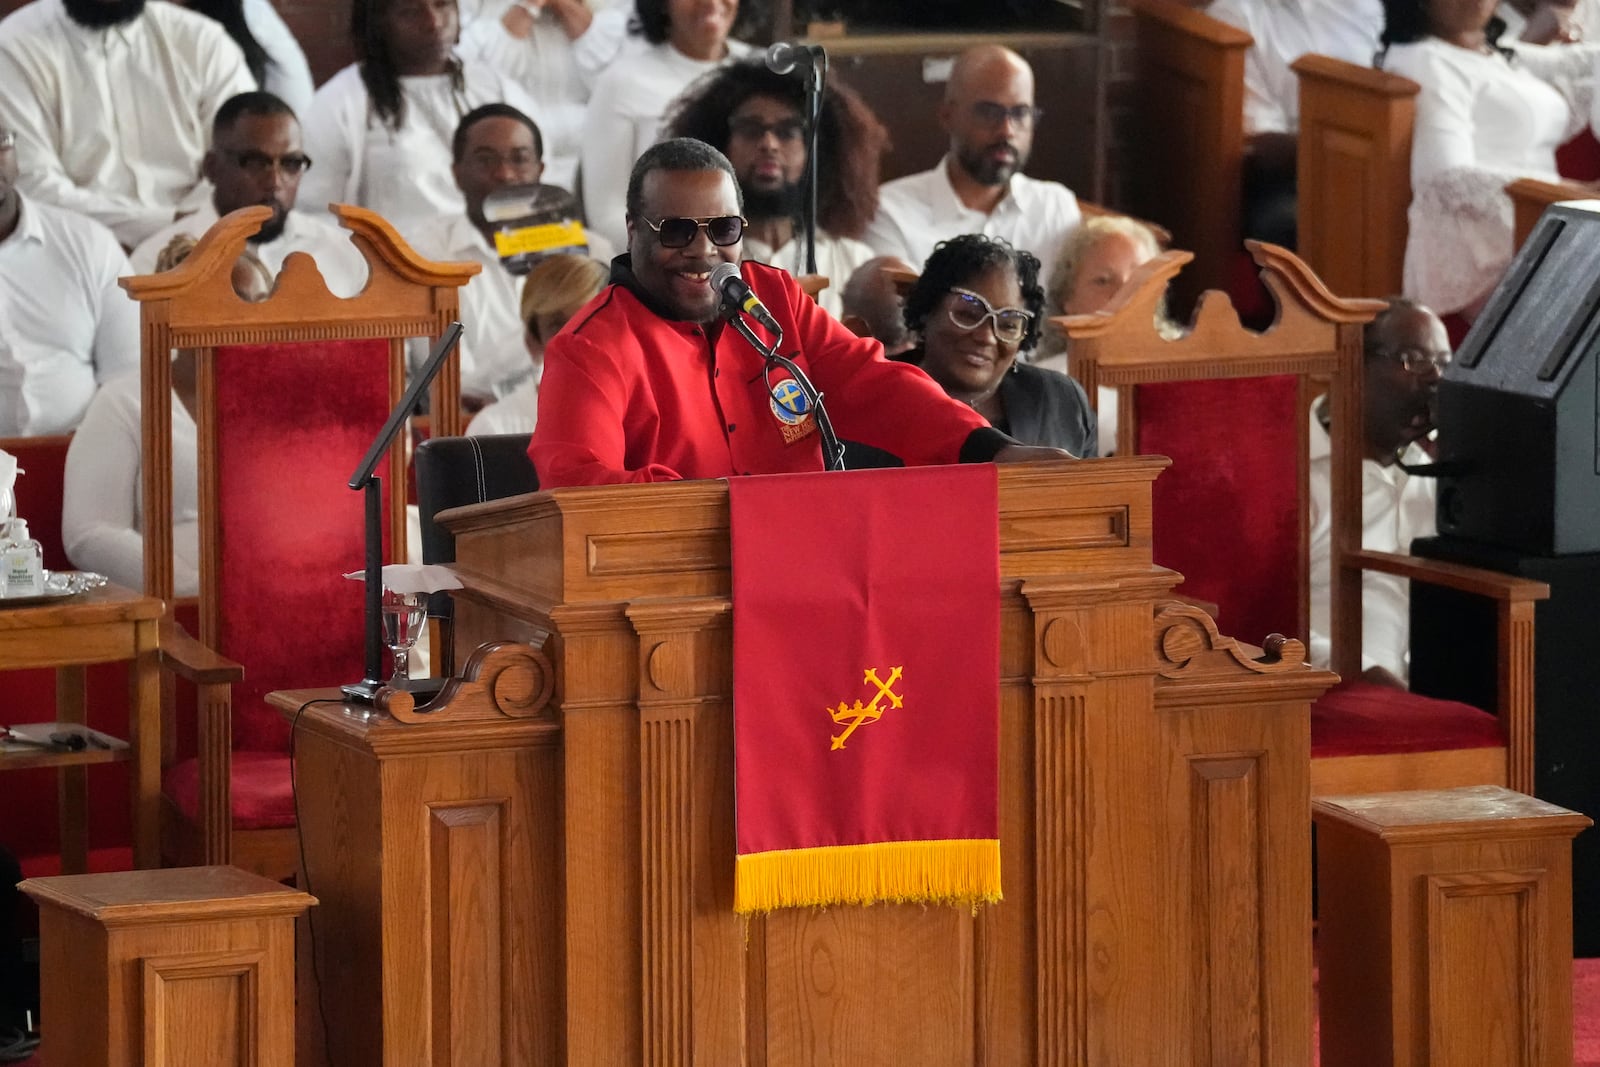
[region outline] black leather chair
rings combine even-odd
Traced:
[[[448,509],[538,491],[538,479],[528,454],[530,434],[432,438],[419,445],[413,456],[419,507],[423,563],[452,563],[455,559],[455,541],[449,531],[435,521],[436,514]],[[442,639],[432,645],[443,650],[436,672],[443,677],[453,671],[449,630],[453,609],[449,593],[438,593],[430,601],[429,616],[440,623],[434,633]]]

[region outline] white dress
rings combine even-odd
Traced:
[[[243,11],[247,27],[267,56],[261,88],[279,97],[302,119],[309,111],[314,92],[314,83],[307,59],[297,39],[269,0],[244,0]]]
[[[355,64],[344,68],[317,90],[310,113],[302,118],[304,149],[315,163],[302,179],[296,204],[303,210],[324,212],[328,203],[353,203],[377,211],[409,239],[419,224],[437,215],[464,215],[465,203],[451,173],[453,135],[461,117],[474,108],[493,101],[511,104],[539,122],[536,105],[520,87],[484,63],[463,64],[463,88],[456,92],[449,74],[400,78],[406,108],[399,130],[389,128],[371,111],[369,96]]]
[[[1470,309],[1493,290],[1513,254],[1513,209],[1503,186],[1522,176],[1556,181],[1555,149],[1584,126],[1593,92],[1593,52],[1591,46],[1515,46],[1515,62],[1500,54],[1469,50],[1432,39],[1390,47],[1383,68],[1419,83],[1412,151],[1412,197],[1405,265],[1404,292],[1443,314]]]
[[[685,56],[667,43],[651,45],[606,70],[597,81],[589,101],[581,160],[582,201],[589,226],[619,248],[626,248],[625,201],[629,176],[637,157],[658,140],[663,120],[672,103],[689,84],[727,61],[736,61],[752,54],[752,47],[729,39],[726,60],[702,61]]]
[[[143,589],[141,386],[138,372],[111,379],[97,393],[70,444],[64,474],[62,533],[66,554],[76,568],[103,573],[115,583],[131,589]],[[172,423],[174,588],[178,597],[198,594],[197,430],[194,420],[175,395],[171,402]]]

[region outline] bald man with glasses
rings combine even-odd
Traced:
[[[1060,246],[1082,221],[1075,195],[1059,182],[1035,180],[1023,174],[1042,113],[1035,103],[1033,71],[1019,54],[998,45],[980,45],[963,52],[954,63],[938,117],[950,137],[947,155],[933,169],[889,182],[880,187],[877,212],[863,239],[879,255],[897,257],[921,266],[939,242],[968,232],[1001,238],[1047,264],[1054,263]]]
[[[630,252],[613,260],[611,283],[546,345],[539,418],[529,451],[543,488],[823,470],[824,463],[815,416],[786,372],[766,373],[764,356],[720,318],[721,301],[709,281],[718,265],[739,263],[745,222],[733,165],[704,141],[682,138],[658,143],[641,155],[629,179],[626,223]],[[1063,450],[1022,446],[972,408],[949,397],[920,369],[886,360],[879,342],[857,337],[816,305],[784,270],[745,262],[742,276],[782,329],[780,352],[800,365],[823,393],[838,436],[889,452],[910,464],[1067,459]]]
[[[129,258],[135,273],[154,273],[159,254],[180,235],[197,241],[221,216],[246,206],[264,205],[274,213],[249,240],[249,247],[276,278],[290,252],[303,251],[312,257],[333,295],[344,297],[355,296],[365,285],[368,270],[345,230],[323,217],[295,210],[300,181],[314,163],[302,148],[300,125],[292,109],[274,94],[253,90],[230,98],[219,109],[213,124],[211,144],[202,161],[202,171],[213,187],[212,199],[204,207],[164,227],[139,244]]]

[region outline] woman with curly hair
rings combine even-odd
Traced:
[[[750,56],[752,47],[730,38],[741,15],[740,0],[636,0],[636,23],[648,46],[613,66],[598,78],[589,101],[581,160],[582,199],[588,225],[618,248],[627,247],[625,196],[632,165],[642,153],[659,139],[662,121],[672,102],[691,82],[725,62]]]
[[[803,180],[809,142],[803,115],[804,89],[802,78],[772,73],[762,62],[742,62],[721,67],[697,80],[679,99],[667,122],[667,136],[696,138],[721,150],[733,164],[744,198],[744,212],[749,221],[744,240],[744,258],[782,267],[798,276],[806,271],[804,240],[800,231],[804,195]],[[858,94],[837,80],[830,80],[822,101],[818,132],[818,178],[816,252],[817,271],[832,282],[818,297],[819,303],[837,318],[842,311],[839,293],[858,267],[875,256],[873,250],[859,239],[876,210],[881,155],[888,149],[888,133]]]
[[[1097,426],[1082,386],[1067,375],[1017,361],[1019,353],[1032,350],[1039,338],[1046,303],[1038,259],[1028,252],[1017,250],[1002,239],[968,234],[938,244],[905,299],[904,314],[907,327],[921,338],[919,345],[899,358],[918,364],[952,397],[970,405],[998,428],[1024,444],[1060,447],[1081,458],[1097,455]]]
[[[1593,90],[1594,50],[1580,45],[1543,46],[1503,40],[1504,23],[1495,16],[1495,0],[1384,0],[1386,24],[1377,65],[1419,83],[1412,147],[1412,189],[1403,291],[1439,312],[1476,316],[1514,254],[1512,206],[1503,186],[1520,176],[1557,180],[1555,149],[1587,123]]]
[[[357,59],[317,90],[310,113],[302,116],[304,148],[317,164],[302,180],[298,200],[309,209],[321,210],[330,202],[355,203],[378,212],[407,236],[421,222],[441,214],[462,215],[465,203],[452,175],[452,137],[461,117],[481,104],[505,102],[537,119],[536,108],[524,90],[485,64],[463,64],[454,52],[459,30],[456,0],[356,0],[352,7],[351,36]]]

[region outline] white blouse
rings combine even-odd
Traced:
[[[65,467],[62,530],[65,552],[75,567],[104,574],[117,584],[132,589],[144,588],[141,475],[142,459],[140,374],[132,373],[110,380],[98,391],[69,446]],[[198,595],[197,435],[195,421],[175,395],[171,402],[172,423],[174,584],[177,597]]]
[[[1383,68],[1419,83],[1412,153],[1412,187],[1404,291],[1442,314],[1470,309],[1492,291],[1513,255],[1513,210],[1503,187],[1520,176],[1556,180],[1555,149],[1584,125],[1593,92],[1591,47],[1515,45],[1515,62],[1501,54],[1468,50],[1433,39],[1391,47]]]
[[[464,63],[462,89],[457,92],[448,74],[399,78],[406,111],[398,131],[384,124],[371,110],[369,97],[356,64],[344,68],[317,90],[310,113],[302,117],[304,149],[315,163],[301,180],[296,203],[302,210],[322,212],[333,202],[358,204],[380,213],[409,240],[419,224],[438,215],[463,215],[465,203],[451,173],[453,135],[461,117],[474,108],[490,102],[507,102],[540,122],[536,106],[523,89],[484,63]]]
[[[620,249],[628,246],[625,221],[626,190],[632,166],[641,154],[658,140],[663,120],[676,98],[692,82],[726,62],[742,59],[754,52],[751,46],[729,39],[727,59],[715,61],[692,60],[667,43],[651,45],[622,63],[615,64],[599,77],[589,102],[581,158],[582,199],[588,226]]]
[[[269,0],[244,0],[243,11],[247,27],[267,56],[261,88],[276,95],[302,118],[308,113],[314,93],[314,83],[307,58],[293,33]]]

